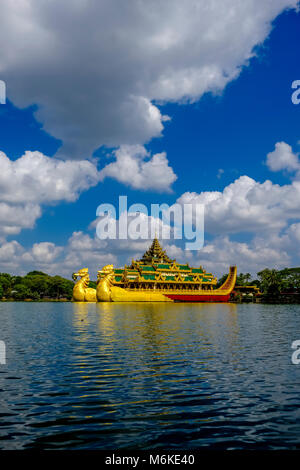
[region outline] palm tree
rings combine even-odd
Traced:
[[[258,275],[261,279],[261,286],[264,293],[275,295],[280,293],[282,286],[282,279],[279,272],[275,269],[264,269],[264,270],[258,273]]]

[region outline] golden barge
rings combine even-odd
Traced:
[[[217,278],[204,270],[201,266],[197,268],[190,267],[189,264],[180,264],[169,258],[156,237],[150,247],[139,261],[132,260],[131,264],[122,268],[115,268],[110,264],[98,271],[97,288],[93,289],[89,288],[89,276],[87,267],[73,274],[73,279],[81,278],[74,286],[73,295],[73,301],[112,302],[130,302],[135,301],[146,302],[228,302],[236,282],[237,270],[236,266],[231,266],[226,280],[221,287],[216,288]]]

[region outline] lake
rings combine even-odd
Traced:
[[[0,305],[0,339],[6,343],[6,364],[0,364],[0,449],[133,449],[138,450],[163,449],[300,449],[300,366],[292,363],[291,343],[300,338],[300,305],[140,303],[102,303],[98,304],[72,303],[2,303]]]

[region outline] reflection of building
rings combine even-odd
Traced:
[[[133,260],[131,264],[120,269],[116,269],[111,266],[107,266],[101,271],[99,271],[97,291],[97,297],[98,301],[174,301],[221,302],[228,301],[235,284],[236,278],[236,267],[231,267],[228,277],[224,283],[220,288],[216,289],[217,279],[211,273],[207,273],[201,266],[197,268],[190,267],[189,264],[180,264],[170,259],[162,248],[156,237],[150,247],[145,253],[141,259],[137,261]]]

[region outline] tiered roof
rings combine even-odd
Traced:
[[[122,285],[127,283],[146,282],[170,283],[181,284],[191,283],[216,285],[217,279],[211,273],[207,273],[201,266],[197,268],[190,267],[188,263],[184,264],[177,263],[176,260],[171,260],[161,246],[156,236],[150,247],[145,253],[139,261],[132,260],[131,266],[126,266],[123,268],[114,270],[116,283]]]

